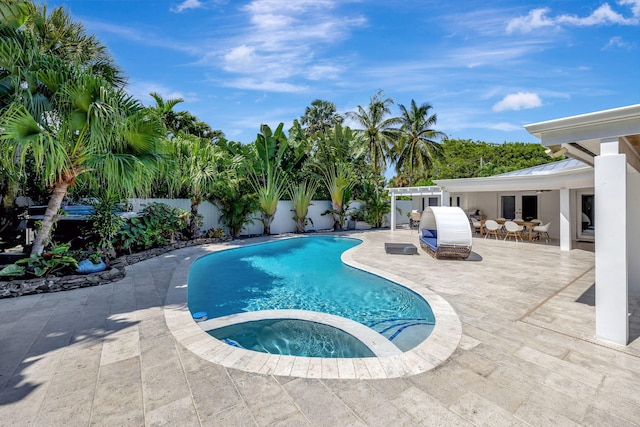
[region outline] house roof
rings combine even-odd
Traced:
[[[561,161],[547,164],[512,172],[486,177],[440,180],[435,181],[438,185],[451,193],[489,191],[526,191],[557,190],[563,188],[593,188],[593,167],[573,159],[569,159]]]
[[[494,176],[522,176],[546,174],[550,174],[588,166],[584,163],[575,159],[571,158],[554,162],[519,170],[503,173]]]

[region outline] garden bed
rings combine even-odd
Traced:
[[[106,271],[84,275],[54,276],[29,279],[16,279],[9,281],[0,281],[0,298],[8,298],[41,293],[57,292],[109,283],[121,280],[126,275],[125,267],[163,254],[181,248],[205,244],[218,243],[232,240],[227,236],[220,238],[203,238],[185,241],[179,241],[168,245],[118,257],[110,263],[110,267]]]

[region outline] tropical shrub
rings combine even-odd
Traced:
[[[220,239],[224,237],[225,233],[224,228],[219,227],[217,228],[212,228],[206,231],[204,235],[208,238],[213,238]]]
[[[312,220],[306,218],[311,201],[318,187],[317,181],[303,181],[296,185],[291,184],[288,190],[293,204],[294,220],[296,223],[296,231],[300,233],[304,233],[307,222]]]
[[[153,247],[165,245],[172,241],[181,240],[186,240],[185,236],[189,236],[189,212],[182,209],[173,208],[161,203],[152,203],[143,210],[141,216],[132,218],[125,222],[125,223],[115,237],[115,245],[119,251],[132,253],[132,251],[149,249]]]
[[[91,224],[85,229],[85,233],[88,246],[93,249],[92,253],[100,253],[109,259],[115,258],[116,254],[113,241],[116,236],[125,224],[125,220],[115,212],[120,201],[119,197],[111,195],[107,195],[92,204],[95,212],[87,217]]]
[[[77,260],[68,253],[70,248],[70,244],[61,244],[55,246],[50,250],[41,255],[33,254],[28,258],[21,259],[0,271],[0,277],[22,277],[30,275],[38,277],[51,276],[49,275],[60,273],[60,274],[73,272],[78,267]]]

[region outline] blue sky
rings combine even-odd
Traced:
[[[65,4],[69,11],[104,42],[129,78],[128,92],[150,106],[149,92],[159,92],[165,99],[181,97],[186,101],[175,108],[188,110],[231,139],[247,143],[253,141],[261,123],[274,127],[284,121],[286,130],[315,98],[334,102],[341,113],[368,103],[370,97],[380,88],[398,104],[409,105],[412,100],[431,103],[438,119],[436,128],[452,137],[499,143],[507,141],[538,142],[522,128],[525,124],[640,103],[640,0],[597,1],[559,0],[520,2],[509,0],[458,1],[402,0],[260,0],[248,1],[214,0],[48,0],[49,7]]]

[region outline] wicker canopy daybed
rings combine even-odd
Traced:
[[[421,217],[419,229],[420,233],[419,238],[421,248],[435,258],[460,258],[464,259],[468,258],[471,252],[472,242],[472,235],[470,223],[466,215],[462,209],[458,207],[435,206],[426,208]]]

